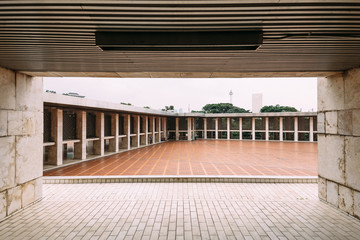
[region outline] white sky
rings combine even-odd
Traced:
[[[182,108],[185,113],[188,109],[190,103],[190,110],[200,110],[205,104],[212,103],[229,102],[229,92],[231,88],[233,92],[233,105],[251,110],[252,104],[252,93],[263,93],[263,105],[275,105],[277,104],[296,107],[298,110],[307,111],[317,110],[317,82],[316,78],[239,78],[225,79],[217,78],[189,79],[181,79],[177,78],[173,79],[157,78],[146,79],[142,78],[51,78],[44,78],[44,90],[51,90],[55,91],[59,94],[70,92],[76,92],[87,97],[86,98],[118,103],[122,102],[131,103],[136,106],[148,106],[154,109],[160,109],[167,105],[174,105],[175,109]]]

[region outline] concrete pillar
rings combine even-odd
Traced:
[[[252,140],[253,140],[257,139],[255,137],[255,132],[256,128],[255,130],[256,124],[255,123],[255,119],[253,116],[252,121]]]
[[[77,110],[79,111],[76,111],[76,138],[80,140],[80,142],[74,144],[74,158],[76,159],[85,160],[86,158],[86,147],[87,143],[86,138],[86,123],[87,125],[86,116],[86,111],[81,110]]]
[[[153,116],[152,118],[151,116],[152,123],[151,121],[152,129],[152,139],[153,143],[152,141],[153,144],[156,143],[156,120],[154,119],[157,119]]]
[[[312,142],[314,141],[314,119],[315,118],[311,117],[309,119],[309,129],[310,127],[309,132],[309,141]]]
[[[126,137],[122,138],[122,140],[121,145],[123,149],[128,149],[128,151],[131,147],[130,146],[130,116],[129,114],[125,114],[123,115],[124,119],[124,131],[126,135]]]
[[[178,142],[179,138],[179,119],[177,116],[176,121],[176,128],[175,133],[176,131],[175,135],[176,133],[176,139]]]
[[[104,154],[104,113],[102,112],[97,112],[95,113],[96,119],[96,130],[95,128],[96,136],[100,139],[96,141],[94,141],[94,153],[97,155],[103,156]]]
[[[140,116],[138,115],[133,116],[134,118],[134,130],[135,136],[132,136],[132,147],[140,147]]]
[[[360,68],[356,68],[334,75],[327,77],[318,78],[318,142],[319,198],[325,201],[355,217],[360,219],[360,157],[360,72]]]
[[[207,118],[202,119],[204,120],[204,139],[207,139]]]
[[[158,142],[161,142],[161,133],[162,135],[161,130],[162,124],[161,117],[156,118],[158,119],[158,133],[159,131],[158,136]]]
[[[269,118],[267,117],[265,117],[265,140],[268,141],[269,141]]]
[[[112,114],[111,115],[111,135],[115,137],[112,139],[110,139],[109,146],[109,150],[112,152],[118,152],[119,150],[119,114],[116,113]]]
[[[145,117],[145,145],[148,145],[149,143],[148,139],[149,135],[149,128],[148,124],[149,120],[149,116],[147,114]]]
[[[218,139],[218,122],[219,122],[217,117],[216,119],[215,117],[215,139]]]
[[[43,99],[42,78],[33,77],[7,69],[0,67],[0,221],[6,217],[31,204],[42,198],[43,153]],[[55,136],[62,140],[62,133],[61,136]]]
[[[230,140],[230,130],[231,118],[228,117],[227,120],[227,139]]]
[[[240,131],[239,139],[242,140],[242,118],[239,118],[239,133]]]
[[[192,118],[192,140],[195,140],[195,132],[196,128],[195,123],[195,118]]]
[[[279,120],[279,137],[280,141],[283,141],[283,117],[280,117]]]
[[[298,117],[294,117],[294,141],[298,141]]]
[[[62,165],[63,163],[63,110],[61,109],[51,109],[51,137],[55,143],[55,145],[50,147],[49,146],[48,158],[48,162],[49,164],[58,165]]]
[[[191,129],[192,125],[191,122],[192,122],[190,117],[188,117],[187,126],[187,131],[188,137],[187,135],[187,140],[192,140],[191,135]]]
[[[168,137],[167,132],[167,118],[165,117],[163,117],[163,136],[165,140],[166,142]]]
[[[147,143],[146,139],[148,135],[147,134],[147,120],[145,116],[144,115],[141,119],[143,127],[143,130],[145,134],[140,137],[140,145],[147,145]]]

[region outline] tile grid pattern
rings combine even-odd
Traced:
[[[317,143],[271,142],[235,141],[200,140],[191,142],[169,142],[118,154],[62,168],[44,172],[44,176],[83,176],[128,175],[252,175],[275,176],[317,176]]]
[[[318,200],[316,184],[272,184],[216,183],[123,183],[121,184],[57,184],[44,186],[44,200],[36,204],[0,223],[0,239],[113,239],[360,239],[360,222],[349,216]]]

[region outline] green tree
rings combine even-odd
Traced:
[[[216,104],[207,104],[201,109],[206,113],[249,113],[250,111],[243,108],[237,107],[230,103],[218,103]]]
[[[162,111],[173,111],[174,110],[174,106],[172,105],[168,106],[165,106],[164,110],[163,108]]]
[[[260,112],[298,112],[298,110],[296,108],[288,106],[281,106],[278,104],[274,106],[273,105],[265,106],[261,108]]]

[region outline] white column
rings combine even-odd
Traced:
[[[312,142],[314,141],[314,130],[313,132],[314,127],[313,129],[314,124],[313,117],[310,117],[309,122],[310,120],[309,125],[310,129],[308,130],[310,131],[309,136],[310,134],[309,138],[309,141]]]
[[[177,116],[176,121],[176,140],[179,140],[179,119]]]
[[[102,156],[104,155],[104,113],[102,112],[96,112],[96,130],[95,128],[96,136],[100,139],[95,141],[94,142],[94,150],[95,154]]]
[[[242,119],[240,116],[239,121],[239,135],[240,133],[239,138],[241,141],[242,139]]]
[[[76,112],[76,138],[80,140],[80,142],[74,144],[74,158],[76,159],[85,160],[86,158],[86,146],[87,142],[86,141],[86,112],[81,110],[77,111]]]
[[[49,147],[49,152],[48,163],[51,164],[58,165],[62,165],[63,163],[63,153],[62,155],[63,147],[63,110],[61,109],[51,109],[51,137],[54,141],[55,142],[55,146],[53,146]]]
[[[255,140],[255,125],[256,127],[255,123],[255,119],[256,118],[252,117],[252,140]]]
[[[204,122],[204,127],[203,131],[204,129],[204,133],[203,138],[206,139],[207,139],[207,118],[203,118]]]
[[[158,142],[161,142],[161,133],[162,119],[161,117],[158,117],[158,133],[159,131],[158,136]]]
[[[227,139],[230,140],[230,130],[231,118],[228,117],[227,120]]]
[[[265,120],[265,129],[266,133],[265,140],[268,141],[269,139],[269,117],[266,117]]]
[[[111,135],[115,137],[109,141],[109,150],[112,152],[118,152],[119,148],[119,114],[115,113],[116,114],[111,114]]]
[[[168,138],[167,133],[167,118],[165,117],[163,117],[163,136],[165,140],[166,142],[167,140],[167,136]]]
[[[279,137],[280,141],[283,141],[283,117],[280,117],[279,120]]]
[[[294,117],[294,141],[298,141],[298,117]]]
[[[215,139],[218,139],[218,118],[215,118]]]
[[[187,124],[188,122],[187,127],[187,133],[188,135],[187,140],[192,140],[191,137],[191,124],[192,126],[191,122],[191,118],[189,116],[187,120]]]
[[[149,116],[147,114],[145,117],[145,145],[146,145],[150,144],[148,142],[148,133],[149,135],[148,130],[149,132],[148,126],[149,122],[148,124],[149,120]]]
[[[151,122],[152,126],[152,131],[153,129],[152,134],[152,142],[153,144],[156,143],[156,133],[155,135],[156,129],[156,117],[153,116],[151,119],[152,119],[152,124]]]
[[[140,137],[141,139],[140,132],[141,132],[140,129],[140,115],[134,117],[134,121],[136,122],[135,126],[136,128],[135,130],[137,135],[136,137],[137,143],[136,143],[138,148],[139,146],[140,148]]]

